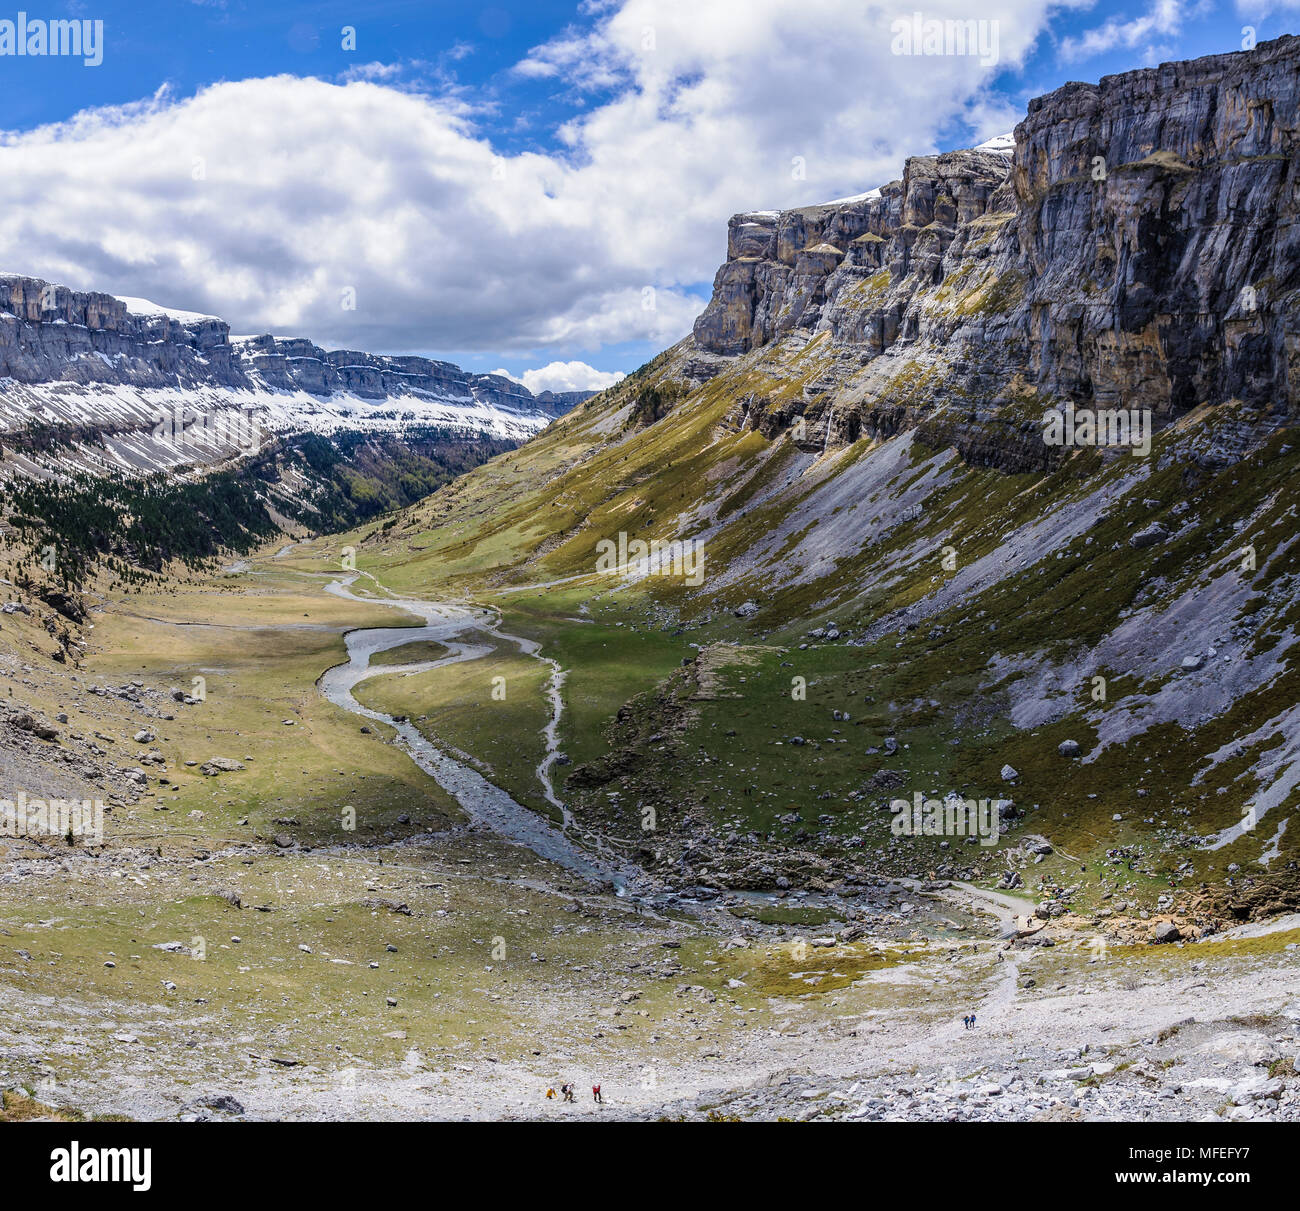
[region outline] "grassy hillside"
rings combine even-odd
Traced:
[[[786,860],[992,880],[1013,869],[1031,890],[1099,905],[1170,898],[1248,913],[1297,903],[1292,741],[1295,521],[1286,490],[1300,455],[1284,430],[1230,461],[1203,458],[1246,420],[1231,404],[1195,412],[1159,435],[1150,459],[1078,450],[1049,472],[1011,473],[965,461],[943,440],[945,411],[920,430],[828,440],[816,429],[825,407],[814,386],[835,353],[820,339],[774,346],[732,361],[707,382],[690,377],[691,349],[684,344],[576,410],[531,442],[460,478],[387,524],[324,541],[323,568],[351,545],[361,566],[400,593],[471,598],[501,610],[506,629],[538,639],[567,672],[561,742],[574,761],[557,772],[577,817],[641,858],[688,878],[771,879]],[[1014,800],[1008,830],[996,848],[890,836],[888,801],[917,793]],[[676,577],[596,574],[597,543],[627,538],[702,540],[707,574],[697,588]],[[1268,804],[1255,826],[1215,851],[1196,843],[1242,820],[1259,801]],[[523,745],[504,782],[522,788],[537,753]],[[917,383],[901,374],[892,390],[904,405]],[[1021,842],[1052,844],[1052,854],[1031,854]],[[654,831],[641,827],[648,806],[659,816]],[[1073,759],[1057,752],[1066,740],[1081,746]],[[1157,541],[1132,540],[1158,526]]]

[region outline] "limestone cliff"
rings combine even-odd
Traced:
[[[831,342],[826,367],[792,405],[756,397],[747,413],[753,427],[786,425],[796,413],[819,419],[833,442],[918,423],[938,424],[965,455],[1011,468],[1051,461],[1041,441],[1021,442],[1022,422],[1060,405],[1150,408],[1158,427],[1198,406],[1236,400],[1257,410],[1262,430],[1291,416],[1300,394],[1300,237],[1296,227],[1300,88],[1300,38],[1288,36],[1247,51],[1129,72],[1089,84],[1072,83],[1032,102],[1007,155],[993,147],[909,159],[902,178],[856,199],[788,211],[737,214],[729,225],[727,259],[715,278],[713,298],[694,326],[694,375],[707,379],[728,358],[825,334]]]
[[[676,635],[694,651],[671,673],[646,671],[638,695],[610,706],[606,749],[566,767],[562,800],[577,822],[637,847],[635,857],[691,885],[770,886],[782,865],[798,881],[804,845],[901,874],[994,879],[1091,899],[1101,915],[1131,902],[1146,869],[1157,907],[1214,895],[1236,917],[1300,907],[1300,606],[1300,557],[1291,486],[1300,470],[1295,432],[1296,150],[1300,39],[1286,38],[1253,50],[1068,86],[1034,103],[1012,139],[909,161],[899,182],[828,205],[736,216],[712,301],[690,336],[511,455],[508,474],[475,472],[369,543],[376,555],[405,544],[408,584],[450,575],[459,593],[559,585],[610,646]],[[954,840],[923,852],[902,845],[883,819],[894,795],[963,796],[1011,798],[1003,826],[1027,845],[1024,873]],[[1142,408],[1157,423],[1145,457],[1045,441],[1044,411],[1070,404]],[[602,570],[601,544],[630,537],[695,551],[705,572],[694,580],[657,569]],[[657,810],[655,839],[645,840],[644,808]],[[565,686],[583,685],[580,660]]]

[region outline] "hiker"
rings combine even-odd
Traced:
[[[964,1015],[962,1020],[964,1029],[969,1029],[969,1015]]]
[[[562,1086],[563,1100],[567,1102],[575,1102],[575,1097],[572,1082]]]
[[[546,1091],[545,1097],[548,1099],[554,1099],[556,1095],[555,1091],[553,1087],[549,1087]]]
[[[603,1098],[601,1092],[601,1086],[598,1084],[594,1084],[592,1088],[594,1102],[598,1104],[603,1104]]]
[[[976,1015],[971,1013],[970,1018],[970,1026],[973,1030],[976,1025]]]

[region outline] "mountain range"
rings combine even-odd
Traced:
[[[270,442],[304,434],[330,435],[346,432],[392,437],[435,427],[467,437],[479,436],[514,442],[526,439],[590,393],[534,393],[503,375],[469,373],[452,364],[422,357],[376,355],[346,350],[326,351],[304,339],[231,335],[228,323],[216,317],[162,308],[146,300],[75,291],[34,278],[0,274],[0,434],[36,429],[56,439],[59,465],[134,473],[210,465],[255,454]],[[8,443],[7,464],[38,474],[30,443]]]
[[[977,147],[909,158],[898,180],[825,204],[734,215],[710,301],[682,341],[592,398],[531,396],[515,383],[423,359],[324,351],[305,341],[232,336],[220,319],[0,277],[0,857],[0,1118],[626,1118],[707,1121],[1300,1120],[1300,825],[1299,333],[1300,38],[1066,86],[1034,101],[1013,133]]]

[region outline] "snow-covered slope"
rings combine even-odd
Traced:
[[[77,292],[33,278],[0,274],[0,437],[8,467],[39,474],[55,448],[58,462],[139,471],[217,462],[256,450],[275,437],[307,432],[329,434],[345,430],[394,435],[437,427],[463,434],[522,440],[543,429],[570,401],[536,397],[520,384],[499,375],[475,375],[447,362],[418,357],[391,357],[346,350],[326,351],[306,340],[263,336],[230,337],[229,326],[218,317],[164,307],[143,299]]]

